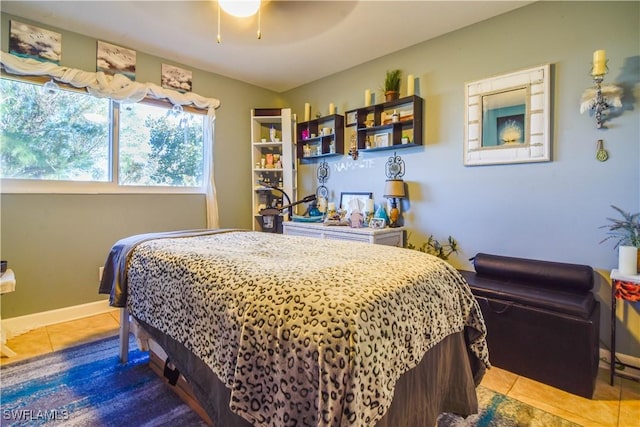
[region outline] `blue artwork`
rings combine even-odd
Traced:
[[[520,104],[520,105],[491,109],[485,112],[483,116],[482,143],[483,147],[499,146],[509,144],[524,144],[526,141],[526,133],[525,120],[526,104]]]
[[[525,140],[524,137],[525,133],[524,122],[524,114],[517,114],[514,115],[498,117],[496,122],[498,145],[509,144],[524,144]]]

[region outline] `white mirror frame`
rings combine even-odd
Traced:
[[[465,115],[464,166],[480,165],[538,162],[551,161],[550,136],[550,64],[540,66],[465,84]],[[517,118],[510,123],[515,124],[517,141],[509,140],[505,141],[498,138],[500,124],[511,117]],[[491,120],[492,132],[492,141],[488,140],[487,120]],[[499,101],[496,108],[489,106],[489,98]],[[515,107],[519,113],[508,112]],[[487,112],[492,112],[491,117],[487,116]],[[505,111],[502,116],[498,110]]]

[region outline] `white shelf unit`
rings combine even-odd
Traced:
[[[297,170],[295,125],[296,117],[291,113],[291,109],[256,109],[251,110],[252,166],[252,184],[253,188],[252,201],[253,229],[259,231],[268,231],[263,229],[263,219],[259,212],[265,207],[272,207],[273,202],[280,206],[288,205],[288,201],[279,190],[270,189],[268,185],[274,186],[285,192],[293,202],[297,200]],[[288,213],[286,209],[280,216],[280,224],[288,219]],[[275,131],[275,137],[272,141],[271,132],[272,127]]]

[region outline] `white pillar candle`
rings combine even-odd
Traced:
[[[329,106],[329,114],[331,115],[335,114],[335,107],[334,103],[330,103]]]
[[[619,264],[618,269],[621,274],[626,275],[637,275],[637,253],[638,249],[632,246],[619,246]]]
[[[415,94],[415,80],[414,75],[410,74],[411,75],[408,75],[407,94],[409,96],[411,96]]]
[[[367,199],[366,204],[365,212],[373,212],[374,210],[374,200],[372,199]]]
[[[370,106],[371,104],[371,93],[370,89],[366,89],[365,91],[364,100],[364,105],[366,106]]]
[[[304,118],[305,121],[309,121],[310,119],[310,105],[309,103],[305,103]]]
[[[329,202],[328,205],[328,211],[334,211],[336,210],[336,206],[334,202]]]
[[[593,53],[593,68],[592,75],[597,76],[606,74],[606,54],[605,50],[598,50]]]
[[[318,200],[318,208],[321,213],[325,213],[327,210],[327,199],[323,197],[320,197]]]

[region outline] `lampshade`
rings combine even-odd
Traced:
[[[248,17],[253,15],[257,12],[260,7],[261,0],[219,0],[219,4],[222,9],[227,13],[237,17]]]
[[[384,197],[389,198],[405,198],[404,181],[400,179],[388,179],[385,184]]]

